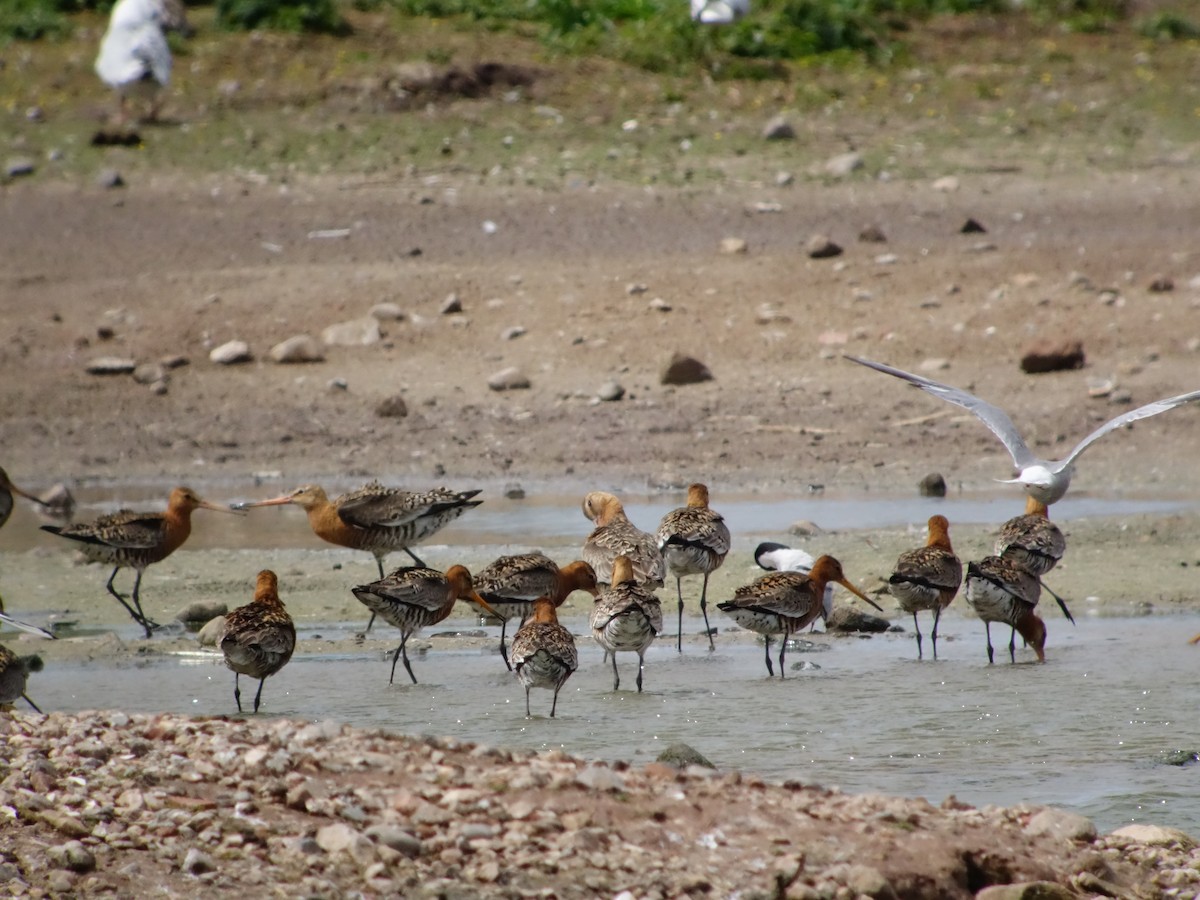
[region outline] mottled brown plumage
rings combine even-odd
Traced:
[[[158,625],[144,615],[140,602],[140,581],[147,566],[165,559],[185,542],[191,531],[191,513],[199,508],[229,513],[229,508],[202,499],[189,487],[177,487],[171,493],[166,511],[160,513],[138,512],[123,509],[89,523],[77,523],[65,526],[42,525],[43,530],[75,542],[78,550],[90,561],[115,566],[105,587],[144,629],[148,638]],[[131,598],[132,606],[112,587],[117,573],[123,567],[132,567],[137,571]]]
[[[1014,637],[1010,639],[1010,660],[1015,662],[1015,634],[1019,632],[1036,653],[1039,661],[1043,661],[1046,632],[1044,623],[1034,612],[1040,596],[1040,585],[1036,577],[1030,574],[1013,559],[991,556],[968,564],[964,590],[966,602],[985,623],[989,663],[994,663],[994,652],[990,637],[990,622],[1004,622],[1014,629]]]
[[[733,600],[722,603],[717,606],[742,627],[763,635],[766,643],[766,665],[770,675],[774,675],[770,654],[771,636],[782,635],[779,658],[780,676],[785,677],[784,660],[787,642],[790,636],[811,624],[822,613],[825,588],[828,583],[838,583],[877,609],[877,605],[845,578],[840,562],[831,556],[823,555],[816,560],[808,573],[790,571],[772,572],[736,590]]]
[[[413,683],[417,682],[406,653],[406,642],[420,628],[438,623],[448,617],[457,599],[465,599],[475,603],[494,616],[496,611],[474,590],[470,571],[458,564],[444,573],[424,567],[409,567],[397,569],[384,578],[370,584],[351,588],[354,594],[370,611],[401,630],[401,642],[393,654],[389,684],[393,683],[397,660],[401,657]]]
[[[273,571],[264,570],[258,573],[253,601],[230,612],[226,617],[220,644],[227,667],[235,671],[235,700],[241,713],[239,678],[242,673],[259,680],[259,687],[254,699],[253,712],[258,713],[265,678],[275,674],[289,661],[295,649],[296,633],[293,621],[279,597],[277,577]]]
[[[557,621],[556,607],[562,602],[557,595],[538,598],[535,602],[533,616],[514,635],[510,651],[510,659],[514,673],[525,689],[527,718],[531,717],[530,702],[530,689],[535,687],[553,690],[551,717],[555,717],[558,693],[565,682],[578,667],[578,654],[574,639],[570,632]]]
[[[1047,505],[1034,497],[1028,496],[1025,514],[1010,519],[1002,525],[994,547],[995,555],[1013,560],[1041,582],[1041,577],[1053,569],[1064,555],[1066,542],[1063,533],[1049,518]],[[1043,583],[1042,587],[1053,596],[1066,618],[1074,624],[1074,620],[1064,599]]]
[[[664,627],[660,599],[648,588],[637,584],[629,557],[619,555],[614,562],[611,586],[599,593],[595,599],[589,618],[593,638],[612,656],[614,680],[613,691],[619,690],[619,675],[616,656],[617,652],[636,652],[640,661],[636,681],[638,692],[642,691],[645,652]]]
[[[585,495],[582,507],[585,516],[597,525],[585,542],[580,556],[594,568],[599,585],[611,584],[613,560],[619,555],[630,557],[637,582],[655,589],[665,584],[666,566],[654,536],[637,528],[628,518],[619,499],[610,493],[595,491]]]
[[[932,610],[934,615],[932,635],[933,657],[937,659],[936,642],[941,612],[951,603],[958,591],[963,577],[961,560],[954,554],[948,535],[949,522],[939,514],[928,519],[928,538],[924,546],[906,551],[900,555],[889,581],[889,591],[897,600],[904,611],[912,613],[918,648],[918,659],[922,658],[922,639],[917,613],[922,610]]]
[[[17,698],[23,698],[38,714],[43,712],[26,694],[28,674],[43,670],[43,660],[37,655],[19,656],[3,645],[0,645],[0,705],[12,704]]]
[[[721,515],[709,507],[709,490],[703,483],[694,483],[689,487],[687,505],[667,513],[661,521],[657,531],[657,544],[669,572],[676,577],[678,601],[677,652],[682,651],[682,619],[684,605],[681,588],[681,579],[689,575],[702,575],[703,581],[700,603],[711,650],[714,646],[706,608],[707,584],[710,574],[721,566],[732,545],[730,532]]]

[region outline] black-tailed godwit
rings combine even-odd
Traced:
[[[1025,570],[1016,560],[994,556],[989,556],[977,562],[968,562],[964,593],[966,602],[985,623],[989,664],[994,663],[994,651],[990,636],[990,622],[1002,622],[1011,626],[1013,631],[1009,646],[1011,661],[1015,663],[1015,633],[1019,632],[1041,661],[1045,660],[1046,629],[1043,622],[1034,611],[1040,596],[1040,585],[1037,578]]]
[[[963,576],[962,564],[954,552],[948,535],[949,523],[944,516],[936,515],[927,519],[928,537],[924,546],[905,551],[899,557],[889,580],[889,591],[904,611],[912,614],[918,649],[918,659],[923,658],[922,637],[917,613],[922,610],[932,610],[934,616],[932,633],[933,659],[937,659],[936,643],[940,614],[951,602],[959,590]]]
[[[475,592],[469,570],[457,564],[444,573],[424,567],[399,568],[376,582],[352,588],[354,595],[370,610],[401,631],[401,642],[392,655],[392,664],[389,684],[393,683],[397,660],[402,658],[406,669],[413,683],[417,683],[406,652],[406,643],[410,636],[421,628],[441,622],[450,615],[457,599],[473,601],[492,616],[497,613]]]
[[[594,568],[599,585],[611,584],[612,563],[619,554],[630,558],[637,581],[653,588],[661,587],[665,584],[666,566],[654,536],[637,528],[628,518],[619,499],[610,493],[594,490],[585,496],[582,506],[584,514],[596,526],[584,543],[581,557]]]
[[[994,547],[995,555],[1013,559],[1024,569],[1041,582],[1041,578],[1058,564],[1065,552],[1066,541],[1062,532],[1049,518],[1046,504],[1029,495],[1026,502],[1026,513],[1008,520],[1001,528]],[[1064,599],[1042,583],[1042,587],[1053,596],[1067,619],[1075,623]]]
[[[793,571],[807,574],[811,569],[815,559],[809,552],[799,548],[792,548],[776,542],[762,542],[755,548],[754,557],[760,568],[770,571]],[[832,612],[834,588],[832,584],[827,583],[822,600],[822,609],[820,617],[824,623]],[[815,631],[815,619],[811,626]]]
[[[42,671],[44,665],[42,660],[38,655],[19,656],[3,645],[0,645],[0,706],[11,704],[21,697],[39,714],[43,712],[28,696],[26,692],[28,674]]]
[[[253,704],[253,712],[258,713],[265,678],[275,674],[285,666],[293,654],[296,643],[296,631],[291,617],[278,595],[277,575],[272,571],[264,569],[258,573],[253,601],[226,614],[223,632],[219,644],[227,666],[235,672],[235,701],[241,713],[239,678],[242,673],[260,680]]]
[[[556,610],[566,596],[563,592],[564,585],[560,585],[554,594],[538,598],[535,602],[532,617],[522,625],[514,636],[510,650],[510,660],[514,673],[525,689],[527,718],[531,717],[530,692],[533,687],[553,690],[553,698],[550,717],[555,717],[558,694],[562,686],[578,667],[578,651],[572,634],[558,622]]]
[[[147,637],[151,637],[152,629],[159,626],[145,615],[140,604],[140,583],[146,567],[166,558],[185,542],[191,531],[191,513],[199,508],[228,513],[230,508],[201,499],[191,488],[177,487],[171,493],[166,510],[162,513],[136,512],[124,509],[89,523],[77,523],[64,526],[42,525],[43,530],[75,542],[79,551],[90,561],[115,566],[105,587],[144,629]],[[136,576],[131,597],[132,605],[114,589],[113,583],[118,571],[125,567],[135,568]]]
[[[661,521],[657,531],[657,545],[669,571],[677,580],[678,610],[677,652],[682,652],[682,623],[684,604],[681,587],[682,578],[691,575],[701,575],[703,579],[700,605],[711,650],[715,647],[707,615],[706,592],[710,574],[721,566],[732,545],[730,532],[721,515],[709,507],[709,492],[706,484],[694,483],[689,486],[687,505],[667,513]]]
[[[617,652],[636,652],[639,660],[636,682],[638,692],[642,691],[645,652],[664,626],[660,600],[652,591],[636,582],[631,561],[623,554],[614,561],[611,585],[596,597],[588,619],[593,637],[612,657],[614,679],[613,690],[619,690]]]

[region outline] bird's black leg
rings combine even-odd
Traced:
[[[558,692],[561,684],[556,686],[554,692],[550,717],[555,717],[556,713],[556,707]],[[615,659],[615,653],[614,655],[614,661]]]
[[[987,646],[989,662],[989,665],[994,664],[994,655],[993,646],[990,639],[990,623],[985,622],[985,631],[987,638]]]
[[[789,631],[785,629],[782,637],[779,658],[780,676],[782,680],[785,676],[784,659],[786,651],[786,646],[790,635]]]
[[[410,549],[406,547],[404,550],[411,558],[415,564],[417,566],[425,568],[426,564]]]
[[[941,606],[940,603],[934,609],[934,621],[932,635],[933,657],[935,661],[937,660],[936,643],[939,623],[940,619]]]
[[[392,655],[392,661],[391,674],[389,680],[389,684],[394,684],[394,676],[396,665],[403,647],[403,641],[402,644],[396,648]]]
[[[764,636],[765,644],[765,655],[766,667],[768,668],[769,676],[773,678],[774,672],[770,652],[770,636]]]
[[[638,672],[636,681],[638,692],[642,692],[643,688],[644,650],[639,653],[639,661]]]
[[[1009,647],[1010,653],[1010,662],[1015,664],[1015,628],[1011,631]]]
[[[502,627],[500,639],[500,652],[505,663],[509,671],[512,671],[512,667],[508,655],[506,643],[506,633],[507,619],[502,619]]]
[[[121,567],[117,566],[113,571],[106,585],[106,590],[118,600],[136,622],[146,628],[146,623],[121,595],[115,590],[114,585],[115,578]]]
[[[1055,599],[1066,618],[1074,625],[1075,621],[1066,604],[1065,600],[1046,585],[1039,578],[1039,584]]]
[[[140,582],[142,578],[143,570],[137,569],[136,576],[132,596],[132,600],[137,611],[137,618],[144,627],[147,639],[151,637],[153,629],[159,627],[158,624],[147,618],[144,613],[140,604]]]
[[[259,686],[254,699],[254,712],[257,714],[259,710],[262,692],[265,681],[265,677],[260,680]]]
[[[43,711],[29,698],[27,694],[22,693],[22,698],[38,713],[44,715]]]
[[[239,673],[235,672],[235,689],[234,694],[239,714],[242,710],[240,699]]]
[[[677,647],[678,652],[682,653],[682,621],[684,606],[681,589],[681,578],[677,577],[678,609]]]
[[[707,571],[703,576],[702,594],[700,604],[705,624],[705,630],[710,642],[710,651],[715,651],[715,644],[713,640],[711,628],[707,617],[706,604],[706,595],[708,576]]]
[[[918,658],[919,660],[923,658],[922,647],[922,635],[919,626],[918,616],[916,611],[913,612],[914,627],[916,634],[916,640],[918,648]]]
[[[615,693],[619,688],[619,675],[616,656],[614,651],[612,654],[612,661],[614,677],[614,684],[613,689]],[[640,675],[639,680],[640,682]]]
[[[414,685],[418,683],[412,670],[406,651],[406,643],[408,635],[407,634],[402,637],[401,653],[405,667]]]
[[[527,718],[531,718],[530,703],[530,689],[527,685],[525,690],[526,696],[526,706]]]

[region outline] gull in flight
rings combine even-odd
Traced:
[[[1028,495],[1048,506],[1064,496],[1070,484],[1076,458],[1095,441],[1112,431],[1134,422],[1200,399],[1200,390],[1156,401],[1127,412],[1108,421],[1079,442],[1065,458],[1056,461],[1038,458],[1032,452],[1005,411],[966,392],[874,361],[847,355],[848,360],[901,379],[939,398],[968,410],[983,422],[1002,442],[1012,457],[1018,477],[999,481],[1021,484]]]

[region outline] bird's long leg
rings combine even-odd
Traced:
[[[994,664],[994,653],[993,646],[990,639],[990,623],[985,621],[985,631],[987,638],[987,646],[989,662],[989,665]]]
[[[417,684],[418,683],[412,670],[406,651],[406,643],[408,635],[406,634],[402,637],[401,649],[401,653],[404,664],[413,684]]]
[[[259,686],[254,699],[254,712],[257,714],[259,710],[262,692],[265,681],[265,675],[260,681]]]
[[[239,714],[242,710],[240,699],[239,673],[235,672],[235,689],[234,694]]]
[[[914,627],[916,634],[916,640],[918,648],[918,658],[919,660],[923,658],[922,647],[922,635],[919,626],[917,611],[914,610],[912,614],[914,622]]]
[[[1010,636],[1009,651],[1010,649],[1010,662],[1015,664],[1015,638],[1016,632],[1014,627]]]
[[[779,658],[780,676],[782,680],[785,676],[784,659],[786,651],[786,646],[791,632],[785,627],[781,642]]]
[[[527,718],[531,718],[530,703],[530,687],[527,685],[525,689],[526,697],[526,714]]]
[[[1051,589],[1039,578],[1039,584],[1055,599],[1066,618],[1074,625],[1075,621],[1066,604],[1065,600]]]
[[[426,564],[409,548],[405,547],[404,550],[411,558],[416,566],[425,568]]]
[[[380,581],[385,577],[382,557],[377,555],[375,556],[379,573]],[[370,633],[377,614],[373,610],[365,630],[366,635]]]
[[[505,637],[506,637],[506,633],[507,619],[502,619],[502,627],[500,639],[500,653],[509,671],[512,671],[512,667],[508,655]]]
[[[636,682],[639,694],[643,689],[644,650],[640,650],[638,656],[639,656],[638,671]]]
[[[144,628],[147,638],[151,638],[153,629],[159,627],[158,624],[147,618],[144,613],[140,604],[140,582],[142,578],[143,570],[137,568],[135,581],[131,598],[137,611],[137,616]]]
[[[612,662],[614,677],[614,684],[613,689],[615,693],[619,688],[619,674],[617,664],[617,659],[614,651],[612,654]],[[640,674],[639,676],[639,682],[640,680]]]
[[[709,573],[705,572],[703,575],[702,593],[700,601],[701,609],[705,624],[705,631],[710,641],[710,651],[715,651],[715,644],[713,640],[711,627],[710,627],[706,609],[706,598],[707,584]]]
[[[556,713],[556,708],[558,693],[561,686],[561,682],[555,686],[550,717],[555,717]],[[613,654],[614,662],[615,664],[615,654]]]
[[[392,661],[391,674],[389,680],[389,684],[394,684],[394,676],[396,665],[404,645],[404,640],[403,637],[401,645],[396,648],[392,655]]]
[[[682,622],[684,606],[681,589],[681,578],[677,576],[678,610],[677,647],[678,652],[682,653]]]
[[[770,652],[770,643],[771,639],[769,635],[764,636],[765,644],[765,655],[766,667],[768,668],[769,676],[773,678],[774,672]]]
[[[21,695],[24,700],[38,713],[44,715],[43,711],[29,698],[27,694],[23,693]]]
[[[936,662],[937,659],[936,642],[937,638],[938,628],[940,620],[941,605],[939,604],[934,607],[934,621],[932,635],[933,657]]]
[[[106,590],[118,600],[136,622],[146,628],[146,623],[121,595],[115,590],[114,585],[115,578],[121,567],[117,566],[113,571],[106,585]]]

